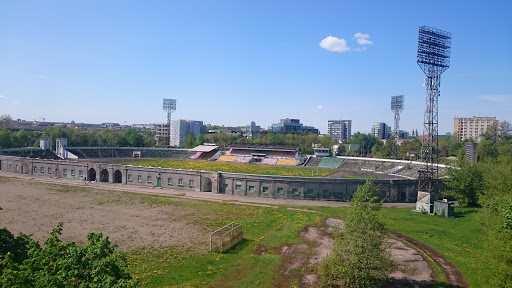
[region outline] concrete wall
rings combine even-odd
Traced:
[[[0,156],[0,170],[6,172],[28,174],[38,177],[64,178],[85,181],[93,181],[113,183],[113,185],[133,185],[151,187],[157,187],[230,194],[252,197],[280,198],[343,201],[349,201],[359,185],[366,183],[364,179],[273,176],[187,170],[177,169],[147,167],[61,160],[47,160],[7,156]],[[405,180],[373,180],[379,186],[381,197],[390,202],[416,202],[417,194],[417,180],[413,179]]]

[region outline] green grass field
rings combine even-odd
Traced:
[[[230,222],[242,223],[244,228],[244,241],[225,254],[191,251],[184,251],[178,247],[168,247],[157,250],[136,250],[128,253],[129,269],[133,276],[140,280],[141,287],[272,287],[284,283],[278,272],[281,257],[276,249],[284,244],[296,243],[300,241],[298,234],[305,226],[318,224],[328,217],[342,218],[348,208],[316,207],[300,207],[321,212],[313,213],[285,209],[288,207],[270,208],[240,205],[227,202],[215,203],[207,201],[181,201],[177,204],[170,198],[153,197],[154,204],[163,205],[185,205],[210,216],[208,221],[199,224],[210,232]],[[471,287],[482,287],[488,276],[482,268],[483,236],[476,219],[477,210],[456,207],[457,218],[448,218],[412,213],[410,208],[383,208],[382,215],[389,228],[419,240],[440,252],[458,267]],[[261,255],[252,253],[260,244],[266,248],[267,253]],[[298,278],[285,280],[288,288],[298,284]]]
[[[202,171],[200,170],[211,171],[220,171],[230,173],[254,174],[263,175],[297,176],[304,177],[325,177],[337,171],[330,169],[314,169],[303,167],[281,166],[253,164],[230,163],[218,162],[197,161],[175,160],[140,160],[138,161],[134,161],[118,163],[124,165],[132,165],[137,166],[169,168]]]

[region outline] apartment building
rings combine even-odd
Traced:
[[[453,123],[453,134],[457,136],[458,141],[462,141],[465,139],[472,139],[476,141],[476,142],[480,142],[481,138],[480,136],[486,131],[487,127],[495,123],[499,124],[499,121],[494,117],[477,117],[473,116],[472,118],[461,118],[455,117]]]

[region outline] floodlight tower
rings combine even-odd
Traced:
[[[391,110],[394,114],[394,122],[393,139],[394,143],[393,148],[393,158],[396,159],[397,157],[398,134],[400,117],[400,113],[403,111],[404,107],[404,95],[399,95],[395,96],[391,96]]]
[[[422,25],[419,29],[417,63],[426,75],[425,83],[426,89],[426,103],[424,117],[423,141],[422,146],[422,156],[426,165],[425,170],[419,170],[418,202],[420,202],[420,192],[425,192],[429,194],[422,193],[424,197],[429,196],[433,192],[437,192],[438,166],[438,99],[440,95],[440,86],[441,74],[450,67],[451,33]],[[428,197],[429,201],[425,203],[430,203],[430,197]]]
[[[169,146],[171,143],[171,116],[172,112],[176,111],[176,99],[163,99],[163,109],[166,113],[167,111],[167,124],[168,136]]]

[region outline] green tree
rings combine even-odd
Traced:
[[[320,264],[319,273],[323,286],[332,287],[378,287],[383,285],[388,278],[388,274],[392,272],[393,267],[386,242],[388,232],[379,213],[382,203],[378,199],[378,187],[372,185],[372,181],[368,179],[364,185],[360,186],[354,194],[350,203],[351,207],[345,220],[343,229],[337,230],[335,235],[336,241],[330,255]]]
[[[486,244],[487,250],[484,256],[486,260],[482,268],[492,272],[492,277],[486,287],[512,287],[512,180],[512,154],[506,155],[501,155],[496,159],[489,159],[483,162],[476,163],[481,166],[485,183],[485,188],[484,192],[479,199],[479,203],[482,207],[478,215],[487,238]]]
[[[344,155],[346,153],[346,149],[345,145],[341,144],[339,144],[337,149],[336,151],[336,155],[339,156]]]
[[[196,138],[195,145],[196,146],[203,145],[205,143],[204,136],[203,134],[198,134]]]
[[[83,246],[77,245],[73,242],[62,242],[59,238],[62,231],[62,223],[59,223],[52,231],[49,238],[44,241],[44,248],[35,241],[31,240],[33,246],[28,252],[28,257],[20,264],[15,261],[14,254],[7,253],[5,259],[0,262],[0,283],[2,287],[64,287],[81,287],[85,288],[100,287],[133,288],[137,284],[131,280],[131,276],[125,271],[126,265],[126,259],[123,253],[115,252],[116,244],[112,243],[100,233],[91,233],[87,235],[88,242]]]
[[[9,252],[12,256],[15,263],[21,264],[28,256],[28,252],[33,246],[29,235],[21,233],[16,237],[5,227],[0,230],[0,262],[4,259]],[[1,270],[0,273],[1,276]]]
[[[478,206],[480,196],[484,191],[485,185],[482,172],[478,165],[473,165],[465,161],[460,161],[460,167],[456,168],[449,168],[447,171],[448,177],[443,182],[448,188],[448,190],[444,191],[443,195],[455,198],[461,205],[470,206]]]
[[[482,140],[481,140],[478,146],[478,156],[479,160],[484,160],[490,158],[495,159],[497,158],[499,153],[498,144],[492,140],[490,139],[484,139]]]
[[[12,148],[13,146],[11,135],[10,131],[6,129],[2,129],[1,131],[0,129],[0,149],[3,149]]]
[[[193,148],[195,143],[195,136],[191,133],[189,133],[184,139],[183,146],[186,148]]]

